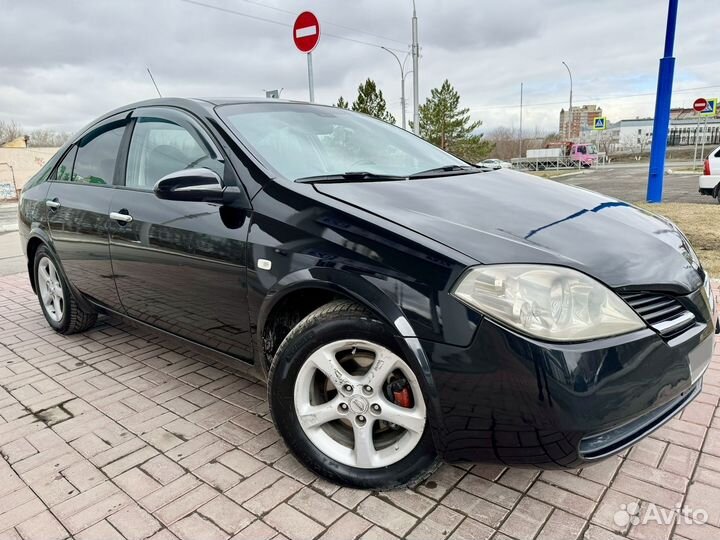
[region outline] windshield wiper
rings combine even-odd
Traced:
[[[404,180],[408,177],[402,176],[379,174],[364,171],[350,171],[344,173],[312,176],[295,179],[295,182],[302,183],[334,183],[346,181],[352,182],[363,181],[383,181]]]
[[[472,165],[460,166],[462,165],[447,165],[449,166],[438,167],[415,173],[409,176],[410,179],[419,178],[439,176],[444,176],[448,173],[455,174],[464,174],[484,171],[488,169]]]

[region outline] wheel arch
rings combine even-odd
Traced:
[[[357,274],[329,268],[314,268],[303,270],[287,275],[268,291],[258,313],[256,340],[257,360],[263,372],[267,373],[273,355],[285,335],[279,334],[274,336],[277,343],[265,343],[269,332],[274,332],[276,323],[287,313],[286,308],[294,306],[293,301],[304,296],[313,300],[301,303],[302,308],[289,321],[297,320],[288,330],[308,314],[333,299],[349,299],[364,306],[393,329],[399,345],[406,357],[418,369],[418,378],[426,397],[426,405],[431,428],[436,447],[444,425],[441,414],[438,395],[430,367],[430,362],[422,346],[405,314],[392,298],[375,285]]]
[[[259,310],[257,322],[257,335],[260,341],[258,350],[264,355],[263,341],[266,333],[286,310],[293,307],[302,312],[302,318],[318,307],[334,299],[343,298],[354,301],[366,307],[394,329],[398,336],[407,337],[415,337],[414,331],[400,308],[382,290],[356,274],[324,268],[315,268],[297,271],[286,276],[275,284],[267,293]],[[293,300],[302,300],[299,307]],[[265,363],[267,358],[260,358]],[[276,342],[275,349],[280,345]]]
[[[68,278],[63,266],[60,258],[52,246],[52,241],[48,234],[43,229],[36,229],[31,232],[28,238],[26,245],[26,251],[28,274],[33,292],[37,295],[35,272],[34,267],[35,255],[38,249],[43,246],[49,250],[55,259],[58,272],[60,273],[75,297],[77,304],[84,310],[89,312],[94,311],[94,307],[90,304],[84,296]]]
[[[53,252],[57,259],[57,256],[52,248],[49,236],[44,230],[38,228],[32,231],[29,236],[25,246],[25,250],[27,262],[27,266],[28,274],[33,292],[37,293],[34,266],[35,255],[39,247],[43,245]]]

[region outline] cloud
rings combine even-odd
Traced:
[[[400,76],[397,62],[378,45],[395,48],[402,59],[410,41],[411,0],[303,0],[290,4],[269,0],[205,0],[201,2],[271,21],[275,24],[178,0],[108,2],[93,0],[71,2],[6,2],[0,24],[0,119],[15,120],[29,128],[44,127],[73,131],[113,107],[156,95],[145,68],[150,66],[164,95],[209,96],[260,96],[264,89],[284,88],[283,98],[307,99],[307,70],[304,56],[293,48],[290,29],[295,13],[308,8],[318,13],[324,35],[313,55],[317,101],[334,104],[340,94],[352,101],[359,83],[369,76],[379,83],[394,115],[400,119]],[[575,104],[598,103],[612,120],[653,114],[654,96],[631,96],[654,92],[665,27],[667,3],[656,0],[585,2],[562,0],[534,3],[518,0],[417,0],[421,46],[420,83],[421,100],[447,77],[455,85],[474,117],[484,120],[484,129],[519,123],[519,85],[525,83],[524,124],[528,130],[557,130],[558,111],[567,101],[569,85],[563,59],[573,68]],[[688,106],[698,94],[720,95],[720,43],[714,29],[720,27],[720,13],[709,11],[704,0],[686,0],[680,5],[676,51],[676,89],[716,86],[708,90],[675,93],[673,104]],[[407,77],[408,117],[412,115],[412,84]],[[377,45],[370,46],[332,36],[340,36]]]

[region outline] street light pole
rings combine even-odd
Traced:
[[[402,119],[402,128],[406,130],[406,114],[405,91],[405,63],[409,56],[409,52],[405,57],[405,59],[401,62],[398,56],[392,51],[386,47],[382,46],[381,48],[392,55],[396,60],[400,68],[401,78],[401,97]]]
[[[419,70],[418,66],[419,58],[418,30],[417,23],[417,17],[415,4],[415,0],[413,0],[412,34],[412,46],[413,68],[413,97],[414,103],[413,126],[413,132],[418,136],[420,132],[419,117]]]
[[[566,134],[566,139],[569,140],[571,136],[572,124],[572,116],[573,118],[572,105],[573,83],[571,70],[565,61],[562,61],[562,63],[566,68],[568,72],[570,80],[569,108],[568,115],[568,128]]]
[[[665,163],[665,156],[667,149],[667,142],[670,118],[670,112],[675,60],[673,52],[678,6],[678,0],[669,0],[668,14],[663,58],[660,60],[657,91],[651,148],[648,183],[646,199],[650,203],[662,203]]]

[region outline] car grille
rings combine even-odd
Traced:
[[[678,335],[695,323],[695,315],[684,307],[676,298],[662,294],[646,292],[621,293],[621,296],[649,326],[656,330],[664,337],[669,338]]]

